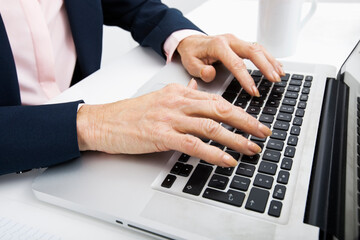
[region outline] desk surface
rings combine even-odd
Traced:
[[[27,226],[37,228],[47,233],[55,235],[54,239],[146,239],[146,236],[79,214],[38,201],[31,192],[31,182],[42,170],[34,170],[21,175],[11,174],[0,177],[0,218],[6,218]],[[360,3],[319,3],[316,13],[304,28],[301,33],[296,54],[283,60],[331,64],[339,68],[360,37]],[[110,102],[130,97],[134,94],[136,90],[164,66],[164,61],[155,53],[148,49],[137,47],[131,51],[62,94],[61,99],[66,100],[84,99],[88,103]],[[208,33],[212,35],[230,32],[245,40],[256,41],[257,1],[221,0],[210,0],[191,12],[186,16]],[[0,239],[2,234],[0,225]]]

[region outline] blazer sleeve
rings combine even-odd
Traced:
[[[77,109],[78,105],[82,101],[66,103],[37,106],[6,106],[0,107],[0,175],[8,173],[26,170],[36,168],[46,167],[70,160],[80,156],[80,152],[78,148],[76,124]]]
[[[114,26],[118,26],[126,30],[130,31],[134,39],[143,46],[150,46],[159,54],[165,58],[163,51],[163,45],[168,36],[175,31],[183,29],[191,29],[201,31],[198,27],[182,15],[182,14],[179,10],[167,7],[166,5],[162,4],[160,0],[102,0],[102,5],[104,17],[104,24]]]

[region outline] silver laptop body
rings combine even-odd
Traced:
[[[296,75],[312,76],[311,87],[308,97],[294,156],[291,157],[292,163],[290,174],[286,183],[279,183],[280,172],[285,171],[282,164],[287,144],[280,152],[282,156],[272,177],[273,181],[270,189],[258,185],[260,180],[257,175],[266,176],[260,169],[269,139],[265,142],[259,161],[254,165],[255,169],[247,190],[232,187],[233,178],[243,170],[234,168],[230,176],[224,175],[229,180],[224,189],[218,189],[215,181],[222,180],[210,177],[217,173],[217,168],[190,157],[185,164],[191,168],[187,176],[183,176],[173,168],[183,153],[173,152],[139,155],[112,155],[96,152],[84,152],[81,158],[48,169],[33,182],[33,191],[37,199],[87,215],[161,239],[316,239],[330,237],[341,239],[354,239],[358,237],[357,166],[357,129],[358,105],[357,98],[360,94],[360,44],[358,44],[338,74],[334,66],[291,62],[284,62],[284,69],[291,76]],[[135,97],[160,88],[169,83],[176,82],[186,86],[190,78],[178,60],[166,66],[135,93]],[[200,90],[222,94],[233,80],[233,76],[221,65],[218,65],[216,81],[209,84],[198,81]],[[325,135],[324,124],[329,117],[327,111],[346,113],[345,119],[338,119],[345,127],[343,132]],[[194,172],[199,173],[198,164],[211,170],[211,176],[204,182],[199,194],[191,194],[193,186],[188,182]],[[251,208],[258,203],[248,199],[253,188],[268,191],[268,197],[262,213]],[[332,110],[333,105],[329,103],[325,112],[326,100],[330,90],[340,93],[346,92],[345,109],[340,106]],[[286,193],[282,200],[276,196],[275,185],[286,186]],[[322,157],[328,158],[339,152],[341,154],[333,161],[342,167],[334,170],[331,163]],[[281,212],[278,217],[269,212],[278,210],[277,205],[272,205],[272,201],[281,203]],[[166,187],[166,180],[168,175],[174,175],[176,180]],[[235,204],[231,201],[236,200],[238,191],[243,197],[241,203]],[[336,121],[326,124],[331,129],[339,129]],[[333,144],[325,151],[323,145],[329,142]],[[247,62],[248,69],[257,70],[251,63]],[[341,180],[341,185],[330,180],[335,178]],[[346,87],[332,87],[339,82]],[[338,190],[334,193],[331,186],[337,186]],[[216,192],[215,197],[205,197]],[[343,194],[335,199],[336,193]],[[297,100],[297,105],[301,96],[301,91]],[[342,149],[336,150],[340,144]],[[290,127],[295,126],[290,121]],[[339,214],[334,217],[331,213]],[[339,174],[333,173],[337,169]]]

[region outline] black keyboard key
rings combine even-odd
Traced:
[[[271,175],[275,175],[277,168],[277,164],[276,164],[269,162],[266,161],[262,161],[260,164],[258,171],[262,173],[270,174]]]
[[[277,111],[277,109],[273,107],[265,106],[262,112],[262,113],[271,115],[275,115]]]
[[[277,116],[277,120],[288,122],[291,122],[292,116],[291,114],[283,113],[279,113]]]
[[[236,174],[244,176],[251,177],[253,176],[255,170],[255,166],[243,163],[240,163],[237,169]]]
[[[303,80],[304,79],[304,75],[297,74],[293,74],[291,78],[292,79],[299,80]]]
[[[280,157],[281,153],[280,152],[266,149],[263,156],[263,159],[266,160],[274,162],[279,162]]]
[[[271,138],[273,139],[284,140],[286,139],[287,133],[285,131],[279,130],[274,129],[272,132]]]
[[[288,157],[292,157],[290,158],[294,157],[295,153],[295,147],[287,146],[285,149],[284,156]]]
[[[306,76],[305,79],[305,81],[310,81],[310,83],[313,79],[313,76]]]
[[[188,193],[194,195],[199,195],[201,192],[211,173],[213,169],[213,167],[201,164],[198,164],[183,190],[183,192]]]
[[[305,110],[303,109],[297,109],[295,113],[295,116],[298,117],[303,117],[305,112]]]
[[[272,88],[272,93],[276,93],[283,94],[285,92],[285,88],[284,87],[280,87],[274,86],[273,90]]]
[[[288,171],[285,171],[281,170],[278,175],[277,181],[278,183],[287,184],[289,180],[289,177],[290,175]]]
[[[245,206],[246,209],[251,210],[262,213],[264,213],[268,199],[269,195],[269,191],[263,189],[255,188],[255,187],[251,189],[251,190]]]
[[[179,174],[180,176],[184,176],[185,177],[189,176],[193,168],[193,166],[188,164],[186,164],[180,169]]]
[[[273,177],[267,175],[261,174],[257,174],[254,180],[254,186],[263,187],[261,188],[271,189],[273,181]]]
[[[269,99],[274,100],[280,100],[281,99],[283,94],[275,93],[271,92],[269,96]]]
[[[222,95],[222,97],[228,101],[228,102],[232,103],[235,99],[237,94],[232,92],[224,92]]]
[[[247,105],[248,101],[243,99],[239,99],[235,101],[234,105],[242,108],[243,108],[244,110]]]
[[[262,107],[262,106],[264,102],[262,99],[259,99],[253,98],[251,102],[250,101],[250,106]]]
[[[240,89],[241,91],[241,86],[238,80],[234,78],[230,83],[226,89],[225,92],[239,93]]]
[[[280,121],[276,121],[274,125],[274,129],[277,129],[287,131],[289,128],[289,123],[287,122]]]
[[[251,75],[251,76],[260,77],[264,74],[261,73],[261,71],[257,70],[254,70]]]
[[[265,123],[272,123],[274,119],[274,116],[265,114],[261,114],[263,115],[260,115],[259,120],[260,122]]]
[[[269,210],[268,213],[270,216],[276,217],[280,217],[282,207],[282,203],[279,201],[272,200],[270,204]]]
[[[296,104],[296,100],[294,99],[288,98],[284,98],[283,103],[284,105],[295,106]]]
[[[297,80],[293,79],[291,81],[290,79],[289,85],[297,86],[301,86],[302,85],[302,81],[301,80]]]
[[[292,146],[296,146],[298,141],[298,137],[294,136],[289,136],[287,143],[288,145]]]
[[[216,147],[217,147],[221,150],[222,150],[226,147],[222,145],[221,144],[214,141],[213,141],[209,144]]]
[[[176,174],[180,174],[179,173],[181,169],[185,164],[178,162],[177,161],[171,170],[170,173],[178,175]]]
[[[260,157],[260,155],[258,154],[256,154],[251,156],[245,155],[244,154],[241,160],[241,162],[244,162],[256,165],[257,164]]]
[[[211,178],[208,185],[210,187],[216,188],[222,190],[224,190],[226,187],[229,180],[227,177],[216,174],[214,174]]]
[[[274,107],[278,107],[280,103],[280,100],[270,99],[266,102],[266,106]]]
[[[309,94],[310,92],[310,88],[307,88],[305,87],[303,88],[301,93],[304,94]]]
[[[280,112],[285,113],[293,114],[292,113],[294,112],[294,107],[292,106],[282,105],[280,108]]]
[[[311,86],[311,82],[305,82],[304,84],[304,88],[310,88]]]
[[[308,99],[308,95],[306,94],[302,94],[300,97],[300,101],[305,101],[305,103]]]
[[[243,91],[239,94],[239,95],[237,99],[238,100],[244,100],[249,101],[251,98],[251,96],[247,93]]]
[[[179,161],[184,163],[188,161],[190,157],[190,156],[184,153],[182,154],[181,155],[178,160]]]
[[[218,166],[215,171],[215,173],[224,175],[229,176],[231,176],[233,171],[234,171],[234,168],[232,167],[222,167]]]
[[[302,125],[303,119],[300,117],[295,117],[293,121],[293,125],[300,126]]]
[[[280,199],[278,200],[283,200],[285,196],[286,190],[286,186],[277,184],[274,189],[273,196],[273,198]]]
[[[286,98],[297,99],[299,94],[297,92],[293,92],[287,91],[285,95]]]
[[[307,102],[301,101],[298,103],[298,108],[303,109],[305,109],[307,104],[305,103]]]
[[[284,81],[288,81],[290,76],[290,74],[288,73],[286,73],[285,76],[281,76],[281,80]]]
[[[167,176],[162,183],[161,186],[165,188],[171,188],[171,187],[175,181],[176,180],[176,176],[169,174]]]
[[[235,160],[239,160],[240,156],[240,153],[227,149],[225,152],[231,155]]]
[[[267,144],[267,148],[270,149],[280,151],[282,151],[284,144],[283,142],[278,140],[270,139]]]
[[[300,90],[300,86],[290,85],[287,89],[288,91],[295,92],[299,92]]]
[[[276,87],[286,87],[287,86],[287,82],[283,81],[279,82],[277,82],[273,85]]]
[[[206,198],[217,201],[232,205],[234,206],[241,207],[245,197],[245,194],[241,192],[230,190],[228,192],[224,192],[208,188],[204,191],[203,197]]]
[[[267,138],[261,138],[253,136],[251,136],[250,140],[252,141],[265,142]]]
[[[251,105],[247,108],[246,112],[250,114],[258,115],[260,112],[260,107],[255,106],[251,106]]]
[[[298,126],[292,126],[290,133],[292,135],[298,136],[300,133],[301,128]]]
[[[281,165],[281,169],[287,170],[291,170],[292,165],[293,161],[292,159],[288,158],[283,158]]]
[[[248,178],[243,177],[239,176],[234,176],[234,177],[230,185],[230,188],[233,188],[238,190],[247,191],[250,184],[250,179]]]

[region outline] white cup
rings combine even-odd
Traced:
[[[302,20],[301,17],[302,7],[304,0],[259,0],[257,37],[257,42],[261,44],[275,57],[285,57],[293,55],[296,49],[298,36],[300,31],[309,19],[311,18],[315,11],[317,6],[317,0],[312,0],[312,5],[306,16]]]

